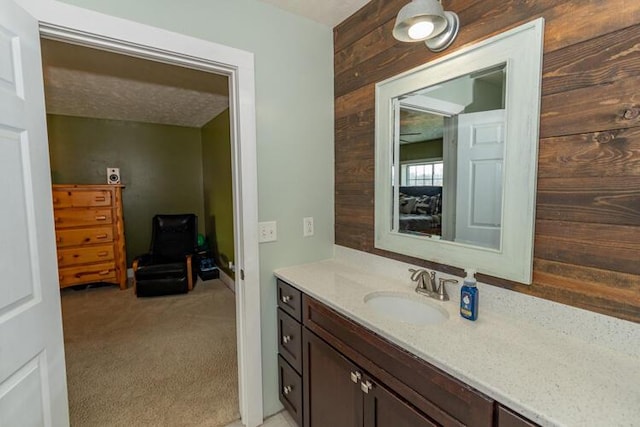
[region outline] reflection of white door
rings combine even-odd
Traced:
[[[505,110],[495,110],[458,115],[458,182],[456,202],[456,230],[455,241],[485,247],[499,249],[502,214],[502,202]]]
[[[38,25],[35,20],[9,0],[0,0],[0,166],[4,179],[0,191],[0,426],[68,426],[68,411],[61,313],[56,261],[48,151],[45,121],[44,99]]]

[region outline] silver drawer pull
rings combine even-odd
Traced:
[[[357,371],[353,372],[353,370],[350,374],[351,380],[352,382],[357,384],[361,378],[361,373]]]
[[[283,387],[283,394],[286,395],[290,394],[291,393],[293,389],[292,386],[287,386]]]
[[[372,388],[372,384],[371,382],[367,380],[368,381],[361,382],[361,389],[364,393],[368,394],[369,392]]]
[[[284,303],[288,303],[292,298],[291,296],[287,295],[283,295],[281,298],[282,302]]]
[[[292,340],[292,336],[288,335],[284,335],[282,338],[284,344],[285,342],[285,344],[291,341]]]

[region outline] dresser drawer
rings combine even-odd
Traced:
[[[112,203],[111,192],[106,190],[76,190],[72,191],[64,190],[53,190],[53,204],[54,208],[87,207],[98,207],[111,206]]]
[[[277,278],[277,286],[278,306],[299,322],[302,322],[302,301],[301,292],[285,282]]]
[[[298,373],[302,373],[302,328],[301,324],[291,317],[281,309],[278,309],[278,351],[282,357],[284,357]]]
[[[63,288],[69,286],[80,284],[98,282],[117,282],[116,273],[116,268],[114,262],[106,263],[59,268],[59,277],[60,287]]]
[[[299,427],[303,426],[302,425],[303,400],[302,397],[302,377],[289,365],[285,359],[279,356],[278,361],[279,395],[280,400],[296,422]]]
[[[113,226],[108,226],[106,227],[98,227],[74,229],[62,229],[56,230],[56,243],[58,248],[81,245],[85,245],[103,243],[108,243],[113,241]]]
[[[111,245],[87,246],[73,248],[61,249],[58,250],[58,263],[59,267],[65,267],[74,265],[110,261],[114,259],[114,249],[112,243]]]
[[[112,223],[112,210],[109,208],[100,208],[92,209],[58,209],[54,210],[54,219],[56,228],[61,228],[87,226],[99,225]]]

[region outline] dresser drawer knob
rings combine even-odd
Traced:
[[[288,385],[288,386],[283,387],[283,394],[286,395],[287,395],[291,393],[293,389],[293,387]]]
[[[292,298],[291,296],[287,295],[283,295],[281,298],[282,302],[285,303],[289,303],[289,302]]]
[[[284,344],[288,343],[292,340],[292,336],[288,335],[284,335],[282,338]]]
[[[96,216],[95,219],[99,221],[103,221],[107,219],[107,216],[105,215],[98,215],[100,216]]]

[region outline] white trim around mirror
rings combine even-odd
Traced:
[[[533,246],[535,219],[535,205],[543,46],[544,18],[535,20],[376,84],[376,173],[375,196],[375,247],[381,249],[460,268],[472,268],[480,273],[530,285],[532,280]],[[393,115],[393,101],[400,96],[502,63],[507,66],[506,89],[506,140],[504,169],[501,244],[499,250],[441,240],[437,237],[411,235],[394,231],[392,172],[395,133]]]

